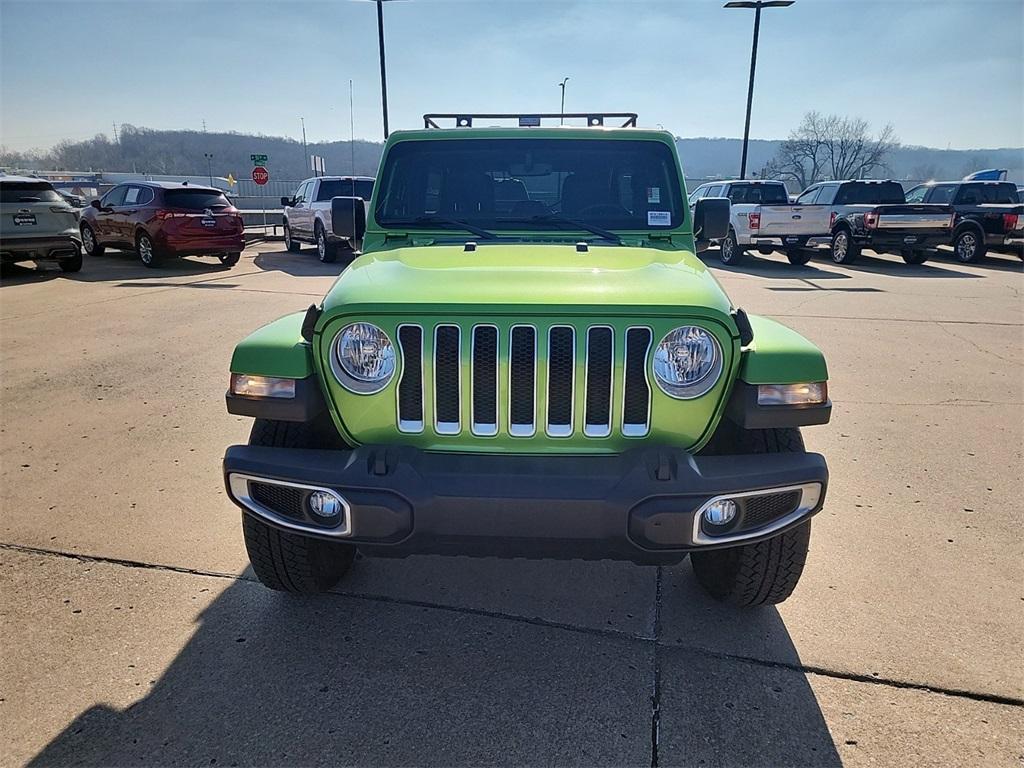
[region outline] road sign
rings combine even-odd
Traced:
[[[265,154],[251,154],[250,156],[254,166],[266,166],[269,157]]]
[[[261,186],[267,184],[270,178],[268,170],[265,167],[258,165],[252,169],[252,179],[256,184]]]

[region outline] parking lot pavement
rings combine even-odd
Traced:
[[[3,764],[506,763],[789,765],[1019,764],[1024,736],[1024,507],[1020,495],[1024,438],[1024,332],[1020,261],[1004,258],[969,267],[940,259],[915,268],[889,257],[867,257],[852,268],[818,262],[794,269],[779,254],[750,260],[739,269],[713,268],[738,306],[790,324],[824,348],[831,370],[832,425],[804,430],[808,447],[828,456],[832,477],[826,509],[816,520],[807,570],[795,595],[781,607],[736,613],[708,600],[695,588],[688,563],[662,570],[617,563],[499,561],[419,557],[401,561],[363,560],[333,596],[299,601],[268,592],[247,571],[236,511],[223,494],[218,463],[226,444],[245,441],[249,423],[223,411],[227,365],[233,345],[253,327],[318,300],[341,268],[264,243],[249,249],[234,269],[196,258],[151,271],[120,253],[88,261],[79,275],[6,269],[0,288],[0,505],[0,643],[0,752]]]

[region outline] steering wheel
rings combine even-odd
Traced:
[[[574,218],[589,219],[616,219],[627,218],[631,216],[630,212],[622,206],[617,204],[602,203],[588,206],[581,209]]]

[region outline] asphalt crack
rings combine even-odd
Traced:
[[[385,604],[424,608],[445,612],[519,623],[607,639],[613,639],[652,644],[655,654],[654,688],[652,698],[652,765],[656,766],[657,729],[660,718],[660,661],[663,650],[683,651],[714,660],[742,663],[762,668],[781,669],[835,679],[906,690],[912,690],[987,703],[1024,708],[1024,698],[858,673],[832,669],[816,665],[790,663],[710,650],[696,646],[666,643],[660,639],[662,566],[658,566],[656,585],[655,623],[653,634],[648,635],[607,628],[588,627],[530,616],[381,595],[332,589],[330,595]],[[123,567],[186,574],[238,582],[259,583],[255,577],[240,574],[137,561],[128,559],[89,555],[37,547],[0,542],[0,550],[10,551],[90,563],[99,563]]]

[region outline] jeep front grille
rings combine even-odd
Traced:
[[[642,437],[649,432],[651,393],[647,372],[652,333],[647,327],[633,327],[618,335],[611,327],[598,325],[581,328],[558,323],[545,328],[524,324],[514,325],[503,334],[496,326],[483,324],[465,328],[453,323],[440,323],[432,329],[433,344],[425,348],[425,332],[420,326],[402,325],[397,332],[404,367],[397,388],[397,419],[400,432],[421,433],[429,422],[438,435],[459,435],[468,429],[473,435],[485,437],[506,433],[514,437],[530,437],[540,433],[555,438],[569,437],[580,432],[589,438],[607,438],[615,431],[626,437]],[[507,387],[502,387],[502,368],[507,368]],[[433,404],[433,416],[425,412],[427,402]],[[462,417],[466,405],[470,423]]]

